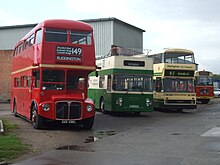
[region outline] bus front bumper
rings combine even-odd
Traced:
[[[154,100],[154,107],[157,108],[172,109],[196,109],[197,107],[196,102],[193,100],[187,100],[189,101],[185,100],[184,101],[182,100],[174,100],[176,101],[171,100],[167,101],[169,100]]]

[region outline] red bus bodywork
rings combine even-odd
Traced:
[[[59,120],[63,123],[75,123],[89,129],[93,126],[95,112],[93,100],[87,98],[88,88],[88,74],[96,69],[95,62],[95,50],[93,36],[93,30],[90,25],[79,21],[65,20],[47,20],[40,23],[35,27],[23,38],[17,43],[12,60],[11,95],[11,110],[17,115],[23,116],[32,121],[34,128],[41,128],[45,120]]]
[[[207,104],[210,100],[210,99],[214,97],[214,90],[213,81],[212,76],[213,78],[213,73],[208,71],[204,71],[204,70],[202,71],[198,71],[195,73],[196,79],[196,93],[197,101],[199,101],[204,104]]]

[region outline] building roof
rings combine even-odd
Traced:
[[[30,24],[18,25],[6,26],[2,26],[1,25],[0,30],[5,29],[9,29],[22,28],[34,27],[38,24],[37,23],[35,24]]]
[[[108,18],[104,18],[92,19],[78,20],[80,21],[88,23],[93,22],[97,22],[110,21],[114,21],[118,22],[123,23],[136,29],[140,31],[144,32],[146,31],[133,25],[129,24],[114,17],[110,17]],[[5,29],[10,29],[21,28],[34,27],[38,24],[36,23],[34,24],[28,24],[18,25],[6,26],[2,26],[1,25],[0,30]]]
[[[138,30],[143,31],[141,32],[145,32],[146,31],[142,29],[130,24],[120,20],[114,17],[108,17],[110,18],[105,18],[91,19],[79,20],[81,21],[89,23],[90,22],[97,22],[110,21],[114,21],[126,24],[127,25],[137,29]]]

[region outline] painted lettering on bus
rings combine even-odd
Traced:
[[[165,70],[164,76],[180,76],[189,77],[193,77],[194,75],[194,71],[190,71],[180,70]]]
[[[194,67],[192,66],[186,66],[172,65],[167,65],[167,68],[172,68],[176,69],[180,68],[185,69],[192,69]]]
[[[56,54],[69,55],[82,55],[82,48],[78,47],[74,47],[64,46],[57,46],[56,49]]]
[[[76,57],[62,56],[56,56],[57,61],[58,60],[62,60],[75,61],[81,61],[82,60],[81,57]]]

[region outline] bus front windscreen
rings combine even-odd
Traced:
[[[193,64],[195,63],[194,56],[193,54],[179,54],[171,53],[167,53],[164,55],[164,59],[165,63],[173,63],[188,64]]]
[[[65,84],[65,71],[63,70],[52,70],[46,69],[42,71],[42,90],[64,90]]]
[[[196,80],[196,85],[208,86],[212,86],[213,85],[213,81],[212,77],[204,76],[199,76],[201,77],[197,77]]]
[[[143,75],[134,75],[118,74],[113,76],[113,84],[112,89],[116,91],[125,91],[142,92],[152,92],[152,78],[151,76]]]
[[[163,88],[164,92],[186,92],[188,93],[195,92],[194,83],[193,79],[176,79],[168,78],[164,78],[163,81]]]
[[[68,90],[84,90],[86,86],[86,78],[83,76],[76,75],[76,73],[75,72],[70,70],[65,74],[64,70],[54,70],[44,69],[42,72],[42,90],[64,90],[66,86],[67,91]],[[66,74],[67,78],[65,78],[65,76]]]

